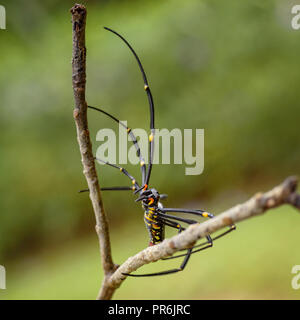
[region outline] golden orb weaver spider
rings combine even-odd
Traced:
[[[160,201],[168,195],[160,194],[155,188],[149,188],[149,183],[152,169],[154,152],[154,139],[155,135],[154,116],[154,107],[153,98],[144,69],[138,56],[126,39],[118,33],[110,28],[104,27],[107,30],[113,33],[121,39],[128,47],[134,56],[137,62],[143,77],[144,85],[144,89],[147,94],[150,112],[149,159],[149,163],[147,168],[137,140],[131,129],[124,124],[118,119],[102,109],[90,106],[87,108],[101,112],[115,121],[125,128],[135,147],[140,163],[142,179],[141,185],[137,181],[126,169],[117,165],[102,160],[95,157],[96,160],[117,169],[128,177],[132,181],[132,186],[126,186],[110,187],[100,188],[104,191],[109,190],[114,191],[127,190],[131,190],[140,196],[134,201],[138,202],[141,201],[144,212],[144,221],[149,234],[150,239],[149,246],[155,245],[161,242],[165,239],[165,226],[177,229],[179,233],[186,229],[179,223],[184,223],[188,225],[198,223],[197,221],[172,215],[169,213],[183,213],[212,219],[214,215],[203,210],[198,210],[171,208],[165,208]],[[191,254],[204,250],[213,246],[213,241],[227,234],[236,228],[233,223],[228,230],[214,237],[206,236],[207,241],[188,249],[186,253],[162,259],[166,260],[184,257],[183,261],[178,268],[168,270],[155,273],[145,274],[123,274],[127,276],[140,277],[158,276],[175,273],[183,270],[189,261]],[[90,190],[86,189],[79,192],[85,192]]]

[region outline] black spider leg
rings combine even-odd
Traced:
[[[211,238],[210,240],[209,240],[205,242],[200,245],[194,246],[189,249],[192,249],[191,255],[192,254],[204,250],[213,246],[213,243]],[[179,224],[165,218],[159,218],[159,220],[163,222],[165,225],[178,229],[178,233],[180,233],[185,230],[187,229],[185,228],[184,228]],[[179,255],[166,258],[161,259],[163,260],[168,260],[178,258],[184,256],[185,256],[189,253],[184,253],[186,254],[181,254]],[[194,250],[194,248],[201,246],[204,246],[205,244],[206,246],[200,249]],[[187,249],[182,249],[184,250],[179,250],[182,251]]]
[[[167,218],[173,220],[175,220],[183,222],[187,224],[194,224],[198,223],[197,221],[180,217],[175,216],[168,214],[164,213],[167,212],[175,212],[173,211],[169,211],[169,208],[160,208],[162,209],[157,209],[157,211],[156,212],[159,218]],[[211,237],[208,235],[209,236],[206,236],[208,244],[209,243],[213,242],[212,241]],[[198,215],[199,215],[203,217],[202,213],[198,212],[197,211]],[[174,211],[177,212],[179,211]]]
[[[158,209],[157,216],[158,214],[158,217],[163,219],[167,218],[173,220],[181,221],[187,224],[194,224],[198,223],[197,221],[189,219],[179,217],[167,214],[161,211],[165,209]],[[192,253],[191,254],[196,252],[201,251],[205,249],[213,246],[213,239],[212,239],[209,234],[208,236],[206,236],[207,241],[199,245],[194,246],[190,249],[193,249],[201,246],[203,248],[196,250],[192,251]],[[185,256],[187,254],[181,254],[183,255],[172,256],[174,257],[167,258],[164,260],[173,259],[179,257]],[[181,251],[185,250],[184,248],[183,250],[179,250]]]
[[[167,208],[161,208],[163,209],[159,209],[162,213],[167,212],[173,212],[186,213],[193,214],[198,216],[205,217],[213,218],[215,216],[214,215],[203,210],[193,210],[187,209]],[[201,251],[207,247],[202,246],[206,245],[207,244],[211,244],[212,246],[213,241],[218,239],[224,236],[237,228],[236,227],[233,223],[231,226],[230,224],[230,229],[214,237],[207,236],[207,241],[198,245],[194,246],[193,247],[192,249],[203,247],[199,249],[195,250],[192,251],[192,254]],[[173,259],[182,257],[186,255],[186,253],[184,254],[177,255],[165,259]],[[172,220],[179,217],[172,216]],[[184,220],[184,218],[180,218],[180,222]],[[184,251],[185,249],[181,250],[179,251]]]
[[[192,249],[188,249],[188,252],[185,257],[179,268],[172,269],[160,272],[147,274],[130,274],[122,273],[123,275],[135,277],[147,277],[165,275],[175,273],[182,271],[183,271],[188,262],[190,258]]]
[[[183,271],[189,260],[191,255],[193,252],[193,248],[189,248],[188,250],[187,248],[187,252],[188,253],[181,255],[185,257],[179,268],[172,269],[160,272],[147,274],[129,274],[123,273],[123,275],[135,277],[147,277],[165,275],[175,273],[182,271]],[[157,212],[156,212],[158,216],[158,221],[161,220],[164,224],[177,229],[179,230],[179,234],[182,230],[184,230],[180,224],[175,222],[169,219],[172,219],[184,222],[188,224],[194,224],[198,222],[196,221],[182,218]],[[212,246],[212,242],[210,241],[210,237],[208,236],[208,240],[209,244],[205,247],[201,248],[202,251],[203,250],[209,248]],[[169,257],[171,258],[166,258],[162,260],[167,260],[172,258],[174,257]]]
[[[213,218],[215,217],[214,215],[203,210],[194,210],[186,209],[168,208],[161,208],[163,209],[159,209],[162,213],[169,212],[174,212],[191,214],[203,217]],[[233,223],[229,226],[229,230],[227,230],[211,239],[213,241],[218,239],[224,236],[237,228],[236,227]],[[204,244],[199,244],[201,245],[194,246],[197,247],[201,246]]]
[[[101,187],[101,191],[120,191],[135,190],[135,189],[134,185],[133,187],[125,186],[118,186],[116,187]],[[89,192],[89,189],[82,189],[84,190],[80,190],[79,193]]]
[[[204,210],[197,210],[189,209],[171,208],[167,208],[163,207],[165,208],[160,209],[160,211],[165,212],[185,213],[191,214],[203,217],[207,217],[212,218],[215,216],[213,214],[209,213]]]
[[[233,223],[231,226],[230,224],[230,229],[219,235],[211,239],[216,240],[220,238],[234,230],[236,230],[236,227]]]
[[[138,183],[134,177],[130,174],[129,174],[127,170],[122,167],[116,165],[100,159],[96,157],[94,157],[94,159],[105,164],[117,169],[128,177],[131,181],[133,186],[131,187],[126,187],[128,186],[122,187],[111,187],[101,188],[101,190],[130,190],[135,191],[135,190],[140,188],[139,184]],[[87,192],[90,190],[88,189],[82,189],[84,190],[80,190],[79,193]]]
[[[210,246],[208,247],[211,247],[213,242],[214,241],[227,234],[236,229],[236,226],[234,225],[232,225],[229,230],[215,237],[212,237],[211,240],[212,241]],[[207,248],[203,246],[209,243],[210,243],[209,241],[207,241],[205,242],[200,244],[192,247],[191,249],[200,248],[198,247],[202,247],[204,248],[196,249],[198,250],[193,250],[191,254],[193,254],[195,253],[203,250]],[[161,260],[168,260],[182,257],[187,255],[187,253],[182,254],[178,255],[163,259]],[[184,251],[185,249],[181,250],[178,251]]]
[[[100,159],[96,157],[95,156],[95,160],[96,160],[110,166],[114,168],[119,169],[119,171],[126,175],[131,181],[134,188],[131,189],[134,190],[135,190],[139,188],[139,185],[135,178],[130,174],[129,174],[127,170],[122,167],[119,166],[108,162]]]
[[[139,158],[142,176],[142,184],[146,183],[145,182],[146,176],[146,168],[145,161],[141,153],[141,151],[137,140],[135,136],[132,131],[132,129],[128,127],[118,119],[112,115],[105,111],[99,108],[88,106],[88,108],[95,110],[102,113],[106,115],[112,119],[120,125],[125,128],[127,133],[130,137],[136,149],[137,155]]]
[[[146,179],[144,185],[149,185],[150,176],[151,174],[153,161],[154,151],[154,135],[155,131],[154,122],[154,105],[153,98],[149,85],[146,74],[143,67],[141,62],[138,56],[132,47],[125,38],[115,31],[109,28],[105,27],[103,28],[113,33],[119,37],[128,47],[133,54],[137,62],[143,77],[144,85],[144,89],[146,92],[148,98],[150,113],[150,127],[151,133],[149,137],[149,164],[148,166]]]

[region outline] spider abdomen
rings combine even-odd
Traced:
[[[157,244],[163,241],[164,239],[164,231],[165,233],[164,225],[162,222],[157,219],[157,216],[155,212],[155,208],[154,208],[149,207],[145,212],[144,217],[144,221],[150,237],[149,246],[152,246]]]

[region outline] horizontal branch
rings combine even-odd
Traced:
[[[129,258],[114,272],[106,283],[106,287],[102,289],[101,299],[110,299],[113,293],[121,284],[127,278],[122,273],[131,273],[144,265],[167,257],[175,253],[180,250],[185,249],[194,245],[196,241],[225,227],[243,220],[262,214],[268,210],[284,204],[289,204],[300,210],[300,195],[296,193],[297,181],[297,177],[289,177],[280,185],[268,192],[264,193],[259,193],[254,196],[244,203],[227,210],[214,218],[206,221],[200,224],[193,224],[183,232],[166,240],[159,244],[145,249],[134,256]]]

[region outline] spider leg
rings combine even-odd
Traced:
[[[208,244],[204,247],[196,250],[194,250],[193,249],[199,246],[195,246],[189,249],[193,250],[191,253],[189,254],[195,254],[193,253],[199,252],[212,247],[213,245],[212,241],[210,244],[208,241],[204,243],[201,245]],[[169,260],[179,258],[187,255],[189,253],[186,253],[178,255],[162,259],[163,260]],[[184,250],[186,250],[185,248]]]
[[[161,216],[156,220],[160,221],[164,224],[173,228],[177,229],[178,231],[178,233],[180,233],[185,230],[187,230],[178,223],[165,218],[162,218]]]
[[[201,251],[207,248],[212,247],[213,243],[213,241],[218,239],[236,229],[236,226],[234,225],[233,224],[230,228],[230,229],[215,237],[211,238],[211,242],[209,241],[207,241],[198,245],[192,247],[191,249],[198,248],[207,244],[209,244],[208,245],[202,248],[195,250],[194,250],[190,253],[193,254],[197,252]],[[187,253],[186,253],[170,257],[161,260],[168,260],[182,257],[187,255]],[[181,250],[178,251],[184,251],[185,249]]]
[[[115,187],[103,187],[102,186],[101,191],[118,191],[135,190],[135,189],[134,185],[133,187],[125,186],[119,186]],[[88,192],[89,192],[89,189],[82,189],[84,190],[80,190],[79,193]]]
[[[123,275],[135,277],[144,277],[157,276],[171,274],[176,273],[182,271],[183,271],[187,264],[190,258],[192,249],[188,249],[188,253],[186,254],[184,259],[179,268],[172,269],[160,272],[147,274],[129,274],[123,273]]]
[[[144,185],[148,185],[149,183],[152,168],[154,152],[154,136],[155,132],[154,121],[154,104],[152,95],[147,78],[147,77],[141,62],[137,54],[132,47],[125,38],[115,31],[109,28],[105,27],[103,28],[113,33],[121,39],[128,47],[134,56],[137,62],[143,77],[144,85],[144,89],[147,95],[149,105],[150,113],[150,127],[151,133],[149,137],[149,152],[150,154],[149,159],[149,163],[145,182],[143,182]]]
[[[165,209],[160,209],[156,211],[158,217],[161,218],[165,219],[166,218],[173,220],[175,220],[183,222],[187,224],[194,224],[198,223],[197,221],[189,219],[179,217],[167,214],[161,211]],[[212,240],[209,234],[208,236],[206,236],[208,243],[211,243],[212,241]]]
[[[179,272],[183,270],[187,264],[193,251],[192,251],[194,247],[192,248],[187,249],[187,253],[183,254],[179,256],[172,257],[161,259],[164,260],[172,259],[184,256],[185,257],[182,263],[179,268],[173,269],[168,270],[160,272],[147,274],[129,274],[123,273],[123,275],[135,277],[144,277],[157,276],[171,274]],[[158,218],[158,220],[162,221],[164,224],[177,229],[179,233],[186,229],[180,225],[180,224],[169,219],[172,219],[184,222],[188,224],[192,224],[197,223],[196,221],[188,219],[181,218],[169,215],[163,214],[157,212]],[[212,242],[210,236],[207,236],[208,242],[207,240],[208,245],[207,246],[202,248],[195,251],[196,252],[203,250],[212,246]]]
[[[209,213],[204,210],[197,210],[187,209],[169,208],[165,208],[165,207],[160,210],[164,213],[170,212],[179,213],[184,213],[191,214],[207,218],[213,218],[214,216],[213,214]]]
[[[156,212],[158,217],[161,218],[168,218],[172,220],[180,221],[188,224],[193,224],[198,223],[197,221],[189,219],[184,218],[171,215],[167,214],[164,213],[159,211]]]
[[[186,229],[184,228],[179,224],[170,220],[163,218],[158,219],[164,223],[164,224],[174,228],[178,229],[178,233],[180,233]],[[200,245],[194,246],[191,248],[192,250],[197,247],[207,245],[204,247],[191,252],[191,254],[204,250],[213,246],[212,238],[211,240],[209,237],[209,240],[205,242]],[[168,260],[178,258],[184,256],[185,256],[189,253],[187,251],[187,253],[179,255],[161,259],[162,260]],[[179,250],[182,251],[187,249],[182,249],[184,250]]]
[[[195,250],[191,252],[191,254],[207,249],[213,246],[213,238],[212,240],[210,236],[207,236],[207,241],[199,245],[191,247],[192,251],[194,248],[206,245],[206,246],[200,249]],[[178,233],[180,233],[186,229],[181,226],[181,225],[177,223],[172,221],[165,218],[161,218],[160,216],[159,220],[161,220],[164,224],[172,227],[178,229]],[[161,259],[163,260],[168,260],[177,258],[182,257],[187,255],[189,253],[184,253],[186,254],[182,254],[166,258]],[[185,249],[181,250],[179,251],[182,251],[187,250]]]
[[[146,183],[145,182],[146,176],[146,167],[144,158],[142,156],[140,148],[137,140],[131,129],[131,128],[128,127],[118,119],[112,115],[105,111],[99,108],[88,106],[88,108],[98,111],[106,115],[115,121],[120,125],[126,129],[127,133],[131,138],[132,142],[134,145],[136,149],[137,155],[139,158],[141,168],[142,178],[142,184]]]
[[[236,226],[233,224],[229,226],[230,229],[220,234],[213,238],[211,239],[216,240],[220,238],[234,230],[236,230]]]
[[[200,216],[205,217],[212,218],[216,217],[214,215],[203,210],[194,210],[186,209],[168,208],[163,208],[159,210],[163,213],[168,212],[174,212],[191,214]],[[233,223],[229,226],[229,230],[227,230],[211,239],[212,240],[216,240],[222,237],[227,234],[236,229],[236,227]],[[194,246],[197,247],[199,247],[198,246]],[[200,246],[202,245],[198,245]]]
[[[133,185],[137,188],[139,188],[139,185],[136,180],[132,175],[130,175],[128,171],[122,167],[119,166],[108,162],[100,159],[96,157],[95,156],[95,160],[96,160],[110,166],[120,170],[120,172],[121,172],[127,176],[131,181]]]
[[[125,169],[124,168],[108,162],[95,157],[94,159],[105,164],[117,169],[125,175],[131,180],[133,186],[132,188],[128,187],[122,187],[101,188],[101,190],[129,190],[133,190],[133,191],[140,188],[138,183],[134,177]],[[82,189],[84,190],[80,190],[79,193],[86,192],[90,191],[88,190],[90,189]]]

